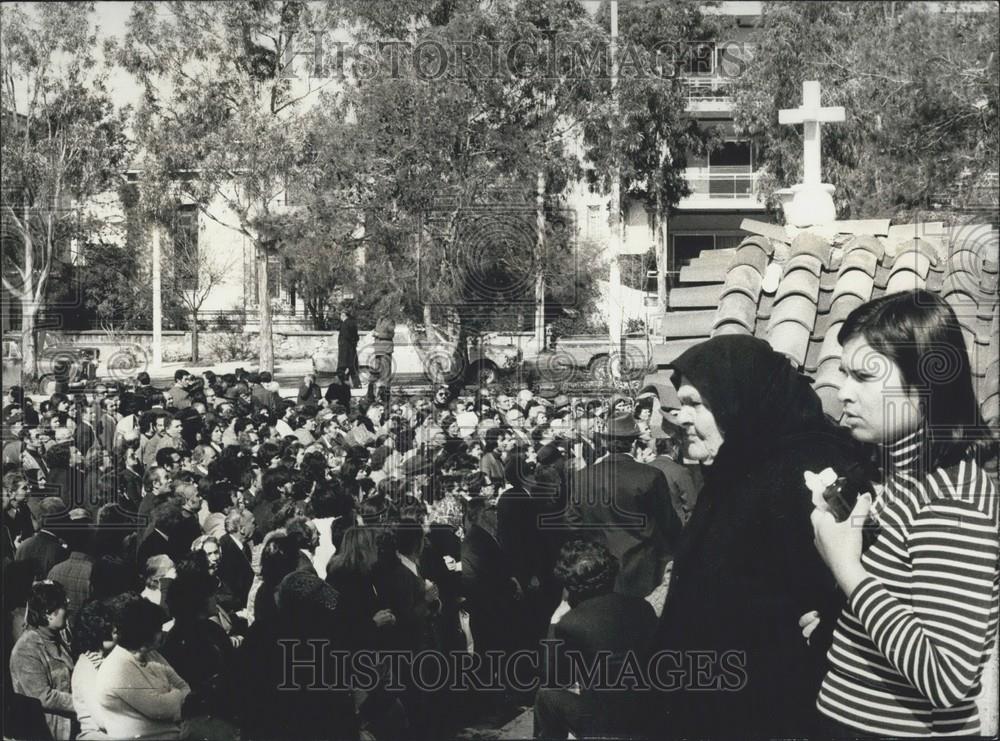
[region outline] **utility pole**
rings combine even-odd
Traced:
[[[153,325],[152,348],[152,368],[159,370],[162,366],[162,310],[160,225],[154,221],[152,229],[152,317]]]
[[[546,182],[544,171],[539,170],[537,178],[536,197],[536,260],[535,303],[535,341],[538,352],[543,350],[545,341],[545,282],[543,261],[545,244],[545,216],[544,209]]]
[[[622,328],[623,314],[622,307],[620,253],[623,241],[621,232],[622,228],[621,212],[620,171],[616,153],[611,180],[611,189],[609,209],[609,221],[610,231],[609,240],[610,262],[608,300],[608,317],[610,357],[622,358]],[[610,81],[612,101],[612,133],[618,127],[619,105],[617,45],[618,31],[618,0],[611,0],[610,8],[611,14],[610,55],[611,70]],[[620,374],[620,362],[611,362],[610,370],[615,380]],[[612,137],[612,150],[616,142]]]

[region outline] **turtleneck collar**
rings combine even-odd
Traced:
[[[61,631],[56,631],[46,626],[41,626],[36,628],[36,630],[40,636],[47,640],[62,643]]]
[[[920,426],[916,431],[896,441],[882,446],[883,460],[890,470],[901,472],[911,472],[917,468],[924,452],[926,437],[925,427]]]

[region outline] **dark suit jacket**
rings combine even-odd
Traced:
[[[249,553],[249,544],[246,553],[234,540],[228,533],[219,540],[221,555],[219,565],[219,576],[232,592],[235,600],[245,608],[254,576]]]
[[[603,542],[618,560],[620,569],[615,591],[643,598],[661,583],[664,569],[671,556],[672,546],[683,527],[671,504],[666,480],[662,472],[651,466],[636,462],[630,455],[611,454],[602,460],[575,473],[570,480],[566,519],[575,536]]]
[[[503,552],[497,539],[479,525],[474,525],[467,532],[461,547],[462,560],[461,583],[469,614],[476,652],[482,653],[489,649],[512,650],[517,648],[523,632],[524,617],[519,604],[514,598],[514,589],[511,579],[514,575],[512,563]]]
[[[276,409],[277,405],[280,400],[280,396],[276,393],[268,390],[261,384],[254,384],[251,389],[251,400],[254,411],[266,408],[272,412]]]
[[[15,559],[19,561],[28,561],[32,563],[36,580],[44,580],[53,566],[68,558],[70,552],[68,546],[62,540],[52,533],[43,529],[21,543],[16,552]]]
[[[703,478],[700,467],[696,465],[686,465],[675,461],[664,455],[656,458],[649,464],[663,472],[665,476],[670,494],[671,504],[682,523],[686,524],[690,517],[699,493],[703,483]]]
[[[137,550],[137,565],[140,571],[145,565],[148,559],[153,556],[163,554],[172,555],[172,548],[170,542],[155,529],[150,531],[140,543]]]

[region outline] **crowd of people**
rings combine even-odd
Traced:
[[[763,341],[733,336],[716,337],[682,354],[673,365],[673,385],[602,398],[542,398],[529,391],[437,388],[429,399],[379,386],[354,395],[342,376],[324,390],[311,375],[286,399],[268,372],[176,373],[169,389],[155,388],[143,372],[131,383],[99,385],[87,393],[56,393],[38,405],[15,387],[3,412],[4,721],[10,738],[311,738],[438,739],[497,709],[534,705],[534,736],[541,738],[975,733],[980,726],[974,697],[997,630],[997,515],[994,484],[979,465],[985,450],[967,360],[948,378],[925,375],[921,357],[929,347],[949,343],[967,357],[955,315],[939,298],[904,293],[859,307],[842,328],[845,427],[828,419],[808,381]],[[846,521],[806,487],[807,472],[859,474],[865,483]],[[883,358],[890,374],[873,375],[871,357]]]

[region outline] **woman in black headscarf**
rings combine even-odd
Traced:
[[[678,416],[687,433],[685,455],[702,463],[705,484],[675,552],[672,579],[660,626],[659,648],[683,653],[668,700],[670,710],[663,729],[670,735],[735,736],[788,736],[808,734],[815,720],[814,700],[822,676],[829,636],[816,631],[806,643],[799,629],[799,618],[813,610],[830,617],[820,623],[829,625],[840,604],[836,589],[815,551],[810,516],[813,506],[803,473],[831,468],[840,475],[857,461],[859,452],[848,436],[825,417],[818,396],[787,359],[761,340],[744,336],[720,336],[687,350],[673,363],[681,407]]]

